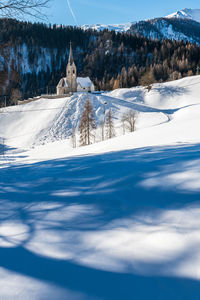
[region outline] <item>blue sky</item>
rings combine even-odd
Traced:
[[[69,0],[74,13],[77,19],[78,25],[86,24],[103,23],[107,24],[120,23],[124,23],[130,21],[136,21],[151,18],[164,16],[173,12],[179,10],[183,8],[200,8],[200,4],[199,0],[171,0],[165,1],[159,0],[136,0],[138,1],[130,0]],[[52,2],[50,7],[47,12],[49,16],[50,23],[75,25],[75,22],[71,14],[67,4],[67,0],[51,0]]]

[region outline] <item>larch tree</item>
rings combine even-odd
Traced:
[[[123,131],[123,135],[125,135],[126,129],[126,116],[124,113],[121,118],[122,127]]]
[[[122,120],[123,128],[123,133],[125,133],[125,127],[129,132],[133,132],[135,131],[135,127],[136,117],[135,112],[133,110],[129,110],[127,113],[123,114],[121,120]]]
[[[115,130],[113,121],[113,117],[111,109],[110,109],[107,116],[106,121],[106,125],[105,123],[106,129],[106,137],[109,139],[113,138],[115,135]]]
[[[94,133],[93,132],[95,128],[96,130],[96,124],[94,116],[93,109],[92,105],[88,99],[85,104],[83,112],[81,118],[79,127],[80,133],[80,142],[81,146],[90,145],[91,143],[91,139],[95,137]]]
[[[22,94],[20,90],[18,89],[12,89],[11,94],[11,104],[16,105],[18,104],[18,101],[22,100]]]
[[[104,136],[105,123],[103,119],[100,123],[101,135],[101,140],[104,141],[105,135]]]
[[[76,128],[72,128],[71,135],[71,140],[73,149],[74,147],[75,149],[77,145],[76,144]]]

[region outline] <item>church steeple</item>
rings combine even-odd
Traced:
[[[69,56],[69,60],[68,61],[70,64],[71,66],[74,62],[73,55],[72,46],[72,42],[70,42],[70,47]]]
[[[66,78],[68,87],[71,93],[72,92],[76,92],[77,90],[77,71],[76,66],[74,62],[73,55],[72,47],[72,43],[70,42],[69,58],[68,61],[66,72]]]

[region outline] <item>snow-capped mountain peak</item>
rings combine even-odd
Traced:
[[[94,30],[101,31],[105,29],[109,30],[109,31],[113,30],[117,32],[125,32],[129,30],[132,24],[133,26],[134,22],[127,22],[129,23],[121,24],[107,24],[109,25],[101,24],[87,25],[83,25],[80,27],[84,30],[92,29]]]
[[[200,22],[200,9],[190,9],[186,8],[182,10],[181,10],[167,16],[165,17],[167,18],[171,18],[184,19],[188,19],[193,20],[197,22]]]

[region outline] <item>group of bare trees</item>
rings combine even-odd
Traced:
[[[93,109],[91,102],[87,100],[84,107],[81,117],[78,130],[79,132],[79,142],[80,146],[85,146],[95,142],[96,135],[96,131],[97,127]],[[103,141],[106,139],[111,139],[116,136],[116,133],[113,118],[113,114],[111,109],[110,108],[106,116],[105,117],[105,112],[104,110],[103,120],[100,124],[99,129],[100,127],[101,133],[101,140]],[[122,120],[121,118],[122,123],[123,133],[125,135],[126,131],[131,132],[135,131],[135,112],[131,110],[128,111],[122,115]],[[75,148],[77,147],[76,133],[76,129],[74,128],[73,127],[71,134],[72,145],[74,149]]]
[[[32,17],[39,19],[46,19],[46,16],[42,13],[43,9],[47,7],[50,0],[4,0],[0,1],[0,16],[3,17],[23,19],[27,16]]]
[[[0,0],[0,17],[9,18],[25,19],[26,17],[43,20],[47,19],[43,9],[48,7],[49,0]],[[9,78],[8,69],[5,68],[1,61],[0,80],[0,93],[1,95],[5,94],[5,91],[8,80],[11,82],[13,78]],[[19,89],[15,88],[10,92],[11,97],[10,98],[10,104],[15,104],[21,99],[22,95]],[[9,44],[5,44],[1,43],[0,48],[0,54],[3,58],[5,63],[7,63],[9,59]],[[15,76],[16,72],[11,68],[10,77]],[[2,105],[1,100],[0,102],[0,108]]]
[[[81,118],[79,127],[80,137],[80,145],[84,146],[86,145],[90,145],[92,141],[95,142],[95,131],[97,128],[92,105],[88,99],[85,104],[83,112]],[[114,137],[115,135],[115,131],[114,127],[112,111],[110,110],[109,110],[105,121],[105,112],[104,114],[104,118],[102,122],[100,124],[101,130],[102,142],[106,137],[106,139],[110,139]]]

